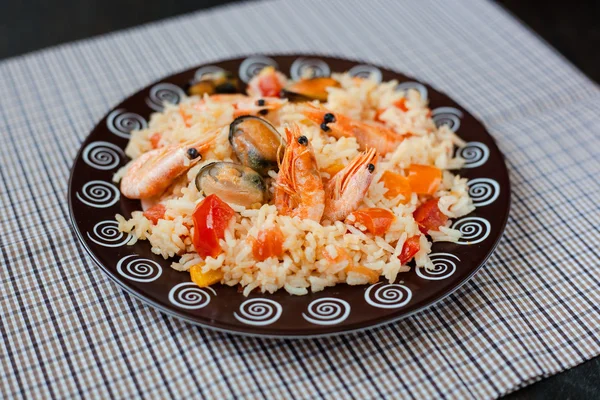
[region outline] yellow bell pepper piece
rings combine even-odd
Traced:
[[[223,272],[219,270],[211,270],[205,273],[201,270],[204,264],[197,264],[192,266],[189,270],[192,281],[201,287],[207,287],[220,282],[223,278]]]
[[[364,266],[356,265],[351,265],[345,268],[346,273],[352,272],[367,276],[369,278],[369,282],[372,283],[376,283],[379,279],[379,273]]]

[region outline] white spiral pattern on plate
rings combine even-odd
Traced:
[[[370,286],[365,292],[364,298],[368,304],[374,307],[386,309],[391,309],[400,308],[408,304],[412,298],[412,291],[407,286],[400,284],[385,284],[381,282]]]
[[[125,278],[133,281],[146,283],[154,281],[162,275],[162,267],[156,262],[152,260],[141,258],[137,255],[130,255],[122,258],[117,264],[117,272]]]
[[[208,66],[204,66],[196,70],[194,76],[194,81],[199,81],[203,79],[206,75],[224,72],[225,70],[222,68],[217,66],[209,65]]]
[[[474,244],[482,242],[489,236],[491,229],[490,223],[485,219],[478,217],[466,217],[454,222],[451,229],[458,229],[462,234],[462,238],[455,243],[465,245]]]
[[[247,83],[258,73],[266,66],[274,66],[277,70],[278,66],[276,61],[268,57],[262,56],[254,56],[246,59],[240,64],[238,75],[243,82]]]
[[[473,205],[476,207],[480,207],[488,205],[494,202],[498,197],[500,193],[500,186],[497,181],[489,178],[476,178],[468,181],[469,194],[473,201]]]
[[[331,297],[325,297],[312,301],[308,306],[307,313],[302,314],[305,320],[311,323],[319,325],[334,325],[342,322],[347,319],[351,309],[350,304],[344,300]]]
[[[329,65],[324,61],[319,59],[313,58],[308,58],[300,57],[295,60],[292,64],[290,68],[290,76],[292,80],[297,80],[302,79],[305,75],[308,70],[311,74],[307,77],[313,78],[322,77],[328,77],[331,73]]]
[[[432,110],[432,117],[437,127],[441,127],[443,125],[447,125],[452,131],[456,132],[460,128],[461,120],[463,113],[459,110],[453,107],[440,107]]]
[[[416,272],[419,277],[429,280],[442,280],[447,278],[454,274],[457,268],[456,262],[461,260],[455,255],[448,253],[431,253],[429,256],[434,266],[434,269],[427,269],[423,267],[416,269]]]
[[[104,247],[119,247],[124,245],[132,238],[132,234],[127,234],[123,232],[119,231],[117,221],[111,220],[106,220],[98,223],[93,227],[92,232],[86,232],[89,239],[95,243]]]
[[[115,144],[104,141],[99,141],[88,144],[85,148],[82,157],[85,163],[94,168],[101,170],[109,170],[118,166],[121,160],[121,158],[124,154],[122,149]]]
[[[241,322],[248,325],[263,326],[271,324],[277,321],[280,317],[282,313],[282,306],[273,300],[261,298],[255,298],[253,299],[248,299],[241,304],[239,308],[239,313],[234,311],[234,317]]]
[[[357,77],[365,79],[372,79],[378,83],[380,83],[383,77],[380,69],[374,66],[364,64],[360,64],[353,67],[348,71],[348,74],[353,77]]]
[[[217,295],[213,288],[208,287],[202,288],[192,282],[184,282],[173,287],[169,293],[168,298],[171,303],[178,307],[186,309],[200,309],[206,306],[210,303],[211,299],[210,291],[213,295]]]
[[[139,130],[147,128],[147,121],[141,116],[132,112],[128,112],[124,109],[116,109],[109,114],[107,118],[107,127],[111,132],[120,137],[127,139],[129,139],[131,131],[135,130]]]
[[[404,82],[399,84],[396,89],[398,91],[403,91],[407,92],[409,89],[413,89],[418,91],[420,95],[421,99],[426,100],[428,99],[428,91],[425,85],[421,84],[422,83],[411,81],[407,81],[409,82]]]
[[[463,168],[475,168],[480,166],[484,164],[489,158],[490,152],[488,146],[483,143],[479,142],[468,142],[463,148],[459,148],[456,155],[462,157],[466,161]]]
[[[106,208],[112,206],[119,200],[120,196],[119,189],[112,184],[104,181],[96,180],[88,182],[82,187],[81,192],[76,192],[76,197],[82,202],[90,207],[99,208]]]
[[[165,103],[178,104],[185,95],[184,91],[176,85],[169,83],[160,83],[153,86],[150,90],[149,95],[146,99],[146,103],[149,107],[158,112],[163,111],[164,105]]]

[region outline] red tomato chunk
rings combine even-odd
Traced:
[[[436,231],[448,221],[448,217],[439,210],[438,203],[438,199],[431,199],[424,203],[415,210],[413,214],[415,221],[418,223],[420,231],[426,234],[429,230]]]
[[[370,233],[379,236],[385,234],[389,229],[395,218],[394,214],[388,210],[380,208],[365,208],[353,212],[352,214],[355,218],[355,221],[365,226]]]
[[[403,246],[401,253],[399,256],[399,258],[402,266],[408,262],[413,259],[414,255],[420,250],[420,236],[416,235],[411,237],[406,240]]]
[[[271,257],[280,257],[283,253],[283,247],[284,237],[279,227],[274,227],[269,229],[259,231],[258,238],[253,240],[253,256],[258,261],[263,261]]]
[[[154,224],[157,224],[158,220],[164,218],[165,210],[166,212],[166,207],[162,204],[158,203],[144,211],[143,215]]]
[[[231,219],[235,216],[235,212],[228,204],[224,202],[216,195],[212,194],[207,197],[198,204],[195,209],[193,215],[194,226],[195,230],[193,240],[194,245],[197,252],[202,258],[211,257],[215,257],[219,255],[221,251],[219,240],[224,238],[225,232]]]

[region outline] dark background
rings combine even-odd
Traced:
[[[10,57],[46,47],[113,31],[168,17],[229,3],[236,0],[40,0],[0,0],[0,59]],[[562,1],[501,0],[497,2],[528,26],[592,79],[600,83],[600,0]],[[507,396],[506,400],[543,399],[583,399],[600,398],[600,359],[596,358],[580,366],[541,381]]]

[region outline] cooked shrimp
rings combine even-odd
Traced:
[[[332,221],[343,220],[351,213],[357,209],[362,200],[365,196],[373,178],[377,155],[376,151],[373,148],[358,155],[343,169],[335,175],[332,179],[328,181],[325,187],[325,203],[324,218]]]
[[[208,101],[212,103],[223,104],[227,104],[234,107],[234,117],[245,115],[263,115],[271,111],[277,110],[287,103],[287,99],[281,99],[277,97],[250,97],[243,94],[217,94],[208,97]],[[207,100],[203,99],[198,103],[194,105],[194,108],[202,111],[208,109]]]
[[[195,165],[202,159],[201,152],[209,148],[220,128],[205,135],[199,140],[159,148],[144,153],[133,162],[121,180],[121,191],[125,197],[133,199],[148,199],[160,195],[178,177]]]
[[[372,122],[363,122],[354,120],[340,113],[333,113],[322,107],[308,104],[302,111],[305,116],[312,121],[321,125],[321,129],[327,133],[337,138],[346,137],[355,137],[361,149],[374,148],[380,154],[384,155],[391,151],[395,150],[399,144],[403,140],[402,136],[378,123]]]
[[[282,160],[278,161],[279,167],[279,173],[275,185],[275,204],[279,213],[285,215],[297,216],[303,219],[310,219],[320,222],[325,207],[324,200],[325,195],[315,156],[311,145],[306,137],[301,135],[299,127],[295,124],[285,128],[287,144]]]
[[[287,84],[287,78],[283,73],[276,71],[274,67],[268,66],[262,69],[257,75],[252,78],[248,84],[247,93],[251,96],[279,96],[281,91]]]

